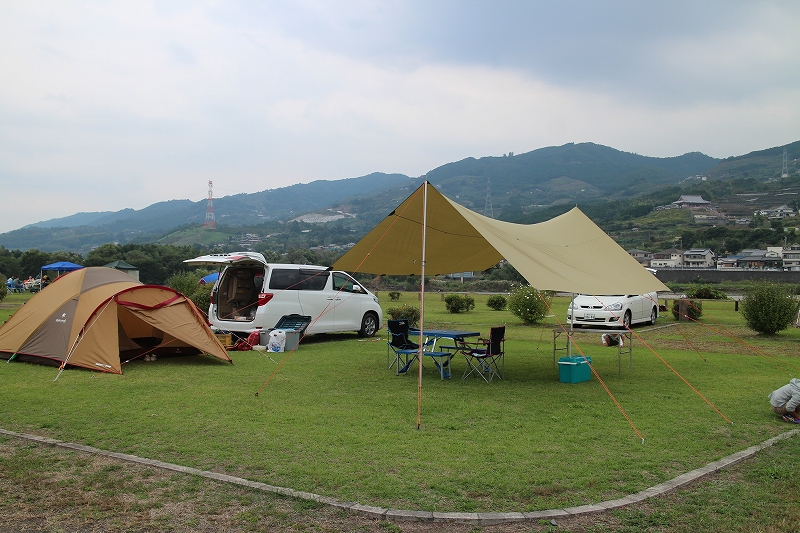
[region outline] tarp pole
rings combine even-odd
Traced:
[[[422,354],[424,346],[423,336],[424,322],[424,284],[426,256],[426,240],[427,218],[427,188],[428,182],[426,179],[423,184],[423,213],[422,236],[422,245],[420,285],[420,314],[419,329],[420,333],[418,341],[418,405],[417,428],[419,430],[421,425],[422,387],[422,376],[423,356]]]

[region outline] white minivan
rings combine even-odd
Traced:
[[[183,261],[191,265],[217,267],[221,271],[212,291],[208,317],[213,327],[245,336],[252,331],[272,329],[284,315],[296,314],[310,316],[312,320],[305,333],[312,334],[348,331],[356,331],[363,337],[372,337],[382,326],[382,310],[378,302],[378,298],[345,272],[331,270],[323,266],[267,263],[262,254],[253,252],[238,252],[226,254],[211,254]]]

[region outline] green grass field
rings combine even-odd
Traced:
[[[233,351],[234,366],[201,357],[164,358],[155,363],[137,361],[124,366],[122,376],[69,369],[54,383],[57,369],[33,364],[0,362],[0,427],[219,472],[370,505],[442,511],[527,511],[585,504],[621,497],[661,482],[790,429],[771,412],[766,395],[797,373],[800,330],[792,328],[772,338],[760,338],[745,328],[732,302],[704,302],[704,326],[682,322],[678,328],[635,327],[633,369],[625,361],[619,374],[616,349],[602,347],[596,334],[578,334],[576,349],[593,358],[594,367],[630,419],[635,430],[595,377],[581,384],[560,383],[553,361],[553,328],[565,315],[567,299],[554,300],[554,314],[544,326],[525,326],[506,311],[491,311],[485,304],[486,296],[476,295],[476,310],[460,315],[447,314],[439,293],[426,296],[426,327],[476,329],[487,335],[491,325],[507,324],[505,380],[486,383],[478,379],[460,380],[466,362],[454,357],[453,380],[440,381],[433,365],[426,365],[423,378],[422,428],[417,430],[417,374],[397,376],[388,368],[385,329],[374,339],[359,339],[354,333],[307,337],[265,386],[285,354]],[[416,303],[417,296],[405,293],[399,303]],[[2,304],[11,305],[24,296],[10,295]],[[674,322],[665,313],[658,326]],[[383,308],[397,305],[382,296]]]

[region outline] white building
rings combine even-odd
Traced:
[[[683,252],[680,250],[672,248],[673,249],[668,249],[658,252],[654,252],[650,263],[650,267],[655,268],[674,268],[683,266]]]
[[[800,271],[800,244],[796,243],[787,248],[784,248],[782,252],[783,258],[783,266],[784,270],[795,271]]]
[[[712,268],[715,264],[715,255],[713,251],[707,248],[702,249],[698,248],[693,248],[683,253],[683,264],[685,267],[702,268]]]

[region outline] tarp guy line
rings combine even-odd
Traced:
[[[698,390],[664,359],[637,333],[633,331],[631,327],[626,327],[627,330],[639,340],[666,366],[674,373],[702,399],[726,421],[732,424],[733,422],[727,417]],[[612,311],[608,311],[613,315],[619,320],[619,317]],[[600,300],[595,296],[599,303]],[[621,320],[620,323],[624,324]]]
[[[681,328],[679,328],[677,324],[672,324],[675,328],[681,335],[685,340],[693,349],[704,362],[707,362],[707,360],[701,353],[688,338],[685,334]]]
[[[572,335],[569,334],[569,332],[564,325],[553,312],[549,302],[544,297],[541,291],[538,291],[538,295],[548,309],[553,315],[560,328],[566,333],[568,334],[569,342],[574,344],[580,355],[586,362],[589,366],[593,374],[601,384],[607,393],[629,424],[638,437],[641,439],[641,443],[644,444],[644,438],[635,425],[632,420],[597,372],[591,362],[586,357],[578,345],[574,343]]]
[[[283,364],[288,358],[298,347],[300,342],[304,339],[307,334],[305,332],[320,318],[326,313],[333,300],[329,303],[328,303],[321,313],[315,318],[312,321],[306,329],[296,345],[284,356],[284,358],[273,371],[261,387],[255,394],[257,396],[266,386],[277,373]],[[335,296],[339,296],[344,287],[340,287]],[[347,299],[354,296],[352,293]]]
[[[747,347],[757,354],[770,360],[777,366],[779,364],[783,366],[789,376],[792,377],[796,369],[791,366],[786,362],[777,359],[773,356],[762,352],[757,348],[750,345],[729,330],[723,325],[715,321],[711,318],[707,318],[709,320],[721,328],[723,332],[716,330],[707,324],[701,322],[687,315],[681,315],[684,317],[724,336],[731,338]],[[697,310],[700,310],[690,302],[692,300],[685,300],[690,305]]]
[[[299,343],[306,335],[305,331],[298,343],[298,345],[288,352],[255,394],[255,396],[259,396],[259,394],[271,381],[291,354],[296,350],[299,345]],[[375,244],[372,249],[374,249],[384,238],[394,224],[394,221]],[[327,310],[329,303],[320,315],[313,320],[312,324],[318,320]],[[370,254],[371,250],[365,256],[359,266],[360,267]],[[353,272],[359,272],[356,268]],[[412,197],[416,195],[416,191],[412,196]],[[340,288],[337,295],[342,289]],[[423,278],[423,284],[424,282],[424,276]],[[421,359],[420,364],[421,366]]]

